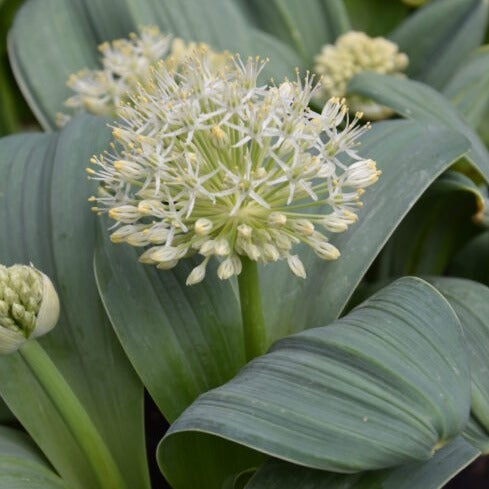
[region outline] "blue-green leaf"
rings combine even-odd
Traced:
[[[428,460],[433,454],[462,431],[468,419],[470,407],[470,370],[461,327],[451,307],[438,291],[420,279],[403,278],[384,289],[343,318],[326,327],[316,328],[278,341],[267,354],[252,361],[230,382],[201,396],[172,426],[160,445],[157,456],[171,482],[174,468],[168,463],[175,449],[189,433],[207,434],[226,439],[278,458],[309,467],[346,473],[375,469]]]
[[[400,50],[408,54],[410,62],[407,71],[408,75],[439,89],[443,87],[447,81],[464,61],[470,52],[481,44],[486,30],[489,5],[486,0],[434,0],[414,13],[391,34],[391,39],[399,45]]]

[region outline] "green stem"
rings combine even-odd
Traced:
[[[19,351],[25,361],[53,403],[71,433],[77,442],[92,468],[99,482],[99,487],[103,489],[126,489],[126,485],[122,476],[104,441],[77,397],[41,345],[36,341],[32,340],[25,343]]]
[[[241,256],[242,266],[242,271],[238,277],[242,319],[243,325],[246,357],[248,361],[264,353],[267,345],[266,338],[266,331],[261,299],[257,263],[244,256]]]

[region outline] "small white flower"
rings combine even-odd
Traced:
[[[228,279],[235,275],[235,269],[234,262],[232,257],[228,257],[230,258],[225,259],[219,266],[217,271],[218,277],[222,280]]]
[[[289,266],[292,272],[297,276],[301,278],[306,278],[306,273],[303,264],[297,255],[289,255],[287,259],[288,263]]]
[[[208,256],[204,261],[193,269],[187,278],[186,283],[188,285],[194,285],[201,282],[205,277],[206,272],[206,268],[209,258]]]
[[[211,257],[222,257],[217,273],[222,280],[241,273],[240,254],[262,263],[286,260],[292,272],[299,277],[307,276],[302,263],[292,248],[301,243],[310,247],[324,260],[339,258],[339,252],[322,232],[343,232],[354,222],[364,188],[374,183],[380,174],[374,162],[358,154],[358,139],[369,126],[360,126],[359,117],[350,118],[345,101],[330,99],[319,115],[308,107],[316,88],[311,79],[287,81],[277,87],[261,86],[257,81],[264,62],[250,59],[245,63],[236,58],[218,73],[210,69],[210,52],[200,50],[176,67],[162,65],[119,111],[120,119],[113,131],[116,143],[110,152],[93,158],[89,176],[101,182],[94,210],[99,213],[107,212],[117,223],[111,240],[138,246],[154,245],[141,254],[140,260],[163,269],[172,268],[182,258],[198,253],[205,258],[188,276],[187,284],[199,283],[204,278],[207,264]]]

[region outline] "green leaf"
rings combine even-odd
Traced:
[[[385,2],[385,0],[344,0],[352,25],[352,29],[365,32],[371,36],[385,36],[407,16],[410,10],[407,6],[400,1],[393,1]]]
[[[258,27],[271,34],[294,48],[301,58],[305,66],[312,67],[316,55],[320,53],[322,45],[334,43],[337,36],[350,29],[348,17],[345,9],[342,0],[308,0],[301,2],[294,0],[272,0],[268,1],[254,0],[238,0],[239,4]]]
[[[0,220],[9,232],[0,235],[0,262],[6,264],[32,262],[52,278],[59,294],[62,310],[60,321],[52,333],[39,340],[79,401],[112,454],[129,487],[150,487],[145,458],[142,387],[116,339],[98,296],[92,270],[96,217],[90,212],[87,200],[95,185],[87,180],[84,169],[91,154],[106,147],[110,134],[103,121],[89,116],[74,121],[58,135],[29,134],[0,139]],[[99,488],[92,469],[56,406],[20,353],[0,357],[0,394],[63,478],[74,488]]]
[[[365,73],[355,77],[349,84],[349,92],[357,93],[373,99],[382,104],[390,107],[402,116],[419,121],[444,125],[464,135],[471,143],[472,147],[466,156],[489,182],[489,152],[481,140],[449,102],[440,93],[424,84],[407,79],[370,73]]]
[[[384,289],[343,318],[326,327],[313,329],[278,341],[267,354],[252,361],[234,379],[223,386],[202,395],[172,426],[160,445],[158,452],[159,461],[171,482],[172,468],[168,463],[167,457],[188,433],[197,432],[224,438],[276,457],[313,468],[346,473],[387,467],[430,459],[434,452],[459,434],[467,422],[470,408],[470,372],[461,328],[457,318],[448,303],[438,291],[419,278],[403,278]]]
[[[468,57],[468,58],[447,84],[443,91],[446,97],[450,99],[455,106],[473,128],[477,128],[482,121],[486,117],[489,107],[489,46],[483,46]]]
[[[99,53],[96,46],[99,42],[119,37],[127,37],[130,31],[146,24],[159,25],[163,31],[191,40],[208,42],[217,49],[239,52],[244,56],[253,55],[269,56],[272,60],[267,67],[265,76],[274,76],[278,79],[293,73],[294,67],[300,65],[299,59],[293,50],[276,39],[252,28],[250,24],[236,6],[228,0],[186,0],[182,2],[178,0],[156,1],[152,0],[79,0],[61,3],[57,0],[29,0],[18,13],[10,35],[9,53],[13,70],[24,95],[39,121],[45,129],[53,129],[55,113],[63,110],[63,103],[71,93],[65,83],[70,74],[84,68],[97,68]],[[34,24],[40,27],[33,29]]]
[[[449,480],[478,456],[479,452],[458,436],[454,441],[440,450],[427,462],[411,464],[397,468],[351,475],[334,474],[298,466],[275,460],[265,464],[245,487],[245,489],[304,489],[375,489],[379,488],[386,489],[440,489]]]
[[[487,18],[489,6],[487,0],[437,0],[429,2],[425,7],[418,10],[412,15],[391,34],[391,39],[399,45],[400,50],[406,53],[409,57],[410,62],[407,71],[409,76],[425,82],[440,90],[472,50],[479,46],[483,40],[487,23]]]
[[[489,231],[485,231],[474,238],[461,249],[454,258],[450,267],[450,274],[456,276],[474,280],[489,286]]]
[[[477,448],[481,452],[486,455],[489,454],[489,434],[471,414],[471,416],[463,432],[463,436],[472,446]]]
[[[51,469],[46,461],[41,455],[26,435],[18,431],[8,428],[0,426],[0,486],[4,489],[68,489],[68,485],[63,482]]]
[[[330,322],[339,316],[363,276],[392,233],[409,210],[434,179],[467,150],[468,144],[466,140],[450,130],[442,129],[433,123],[398,121],[390,121],[374,125],[362,140],[361,155],[375,159],[383,173],[377,183],[368,189],[362,199],[365,205],[359,212],[359,218],[349,231],[333,236],[331,242],[341,251],[341,257],[333,262],[326,262],[316,257],[314,253],[304,250],[299,253],[305,264],[308,278],[304,280],[294,277],[283,262],[262,267],[262,291],[264,295],[265,317],[271,341],[301,330]]]
[[[472,383],[472,402],[471,413],[479,428],[479,432],[485,433],[485,446],[477,447],[488,453],[489,451],[489,380],[488,369],[489,347],[489,288],[484,285],[469,280],[452,278],[438,277],[430,278],[430,282],[443,294],[450,303],[459,318],[464,330],[469,354]],[[471,431],[475,430],[473,425]]]
[[[149,392],[166,418],[172,423],[199,394],[228,381],[245,362],[242,327],[238,300],[229,282],[218,280],[215,270],[209,270],[205,282],[191,287],[185,285],[186,278],[195,264],[193,259],[183,261],[175,270],[161,271],[152,266],[144,265],[138,262],[138,253],[131,247],[124,245],[115,245],[109,241],[107,229],[109,223],[104,221],[101,225],[101,238],[95,257],[97,284],[105,307],[120,341]]]
[[[468,177],[458,172],[448,171],[435,182],[409,212],[383,250],[376,264],[377,279],[413,274],[441,274],[446,268],[454,254],[480,230],[475,221],[485,208],[484,199],[477,186]]]

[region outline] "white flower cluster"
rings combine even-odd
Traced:
[[[347,91],[348,82],[357,74],[368,71],[383,74],[399,74],[408,66],[408,55],[399,52],[396,44],[382,37],[372,38],[362,32],[351,31],[339,37],[334,45],[325,45],[320,54],[316,57],[315,72],[322,76],[321,82],[323,100],[332,97],[347,97],[347,102],[351,110],[358,110],[364,112],[369,119],[381,119],[393,114],[391,110],[376,104],[372,101],[358,96],[348,96]]]
[[[356,152],[358,137],[369,127],[359,125],[360,113],[351,121],[343,100],[331,99],[319,115],[308,107],[315,88],[310,77],[272,87],[257,85],[257,79],[264,63],[257,58],[244,63],[237,57],[217,75],[210,69],[207,52],[201,51],[186,60],[182,68],[176,71],[162,64],[153,74],[153,80],[140,87],[132,102],[119,110],[119,121],[112,132],[116,140],[110,152],[92,158],[93,167],[87,169],[90,176],[101,181],[94,211],[99,213],[106,212],[117,222],[111,236],[113,242],[149,248],[139,257],[141,261],[165,270],[174,267],[180,259],[199,252],[204,261],[189,274],[187,284],[198,283],[204,278],[207,264],[212,256],[219,257],[218,277],[226,280],[242,271],[241,255],[262,263],[286,259],[293,273],[303,278],[306,274],[302,262],[292,251],[294,245],[305,243],[325,260],[336,260],[341,253],[328,241],[327,232],[344,232],[357,218],[356,211],[364,188],[376,182],[380,173],[371,159],[365,159]]]
[[[129,100],[130,94],[135,91],[138,84],[143,84],[150,76],[150,69],[163,60],[167,63],[177,68],[183,60],[197,50],[204,48],[209,50],[209,56],[216,69],[226,62],[229,54],[212,52],[208,46],[202,43],[188,43],[178,38],[172,39],[171,35],[163,35],[156,26],[147,26],[142,28],[139,35],[132,33],[129,39],[118,39],[111,42],[104,42],[100,46],[102,69],[96,70],[84,69],[71,75],[67,82],[68,87],[76,93],[65,101],[65,106],[75,113],[86,111],[92,114],[115,117],[117,108],[120,104]],[[64,126],[71,118],[69,114],[57,113],[56,122],[59,127]]]

